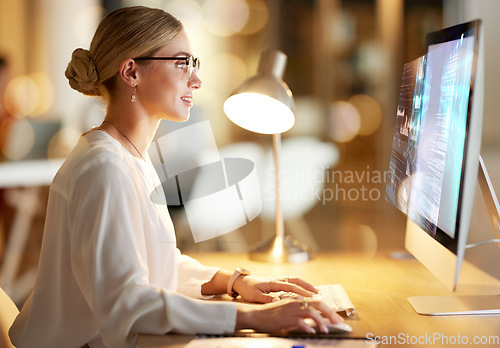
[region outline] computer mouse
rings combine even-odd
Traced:
[[[352,332],[352,327],[345,323],[344,322],[336,324],[332,324],[331,322],[326,319],[324,319],[324,323],[327,328],[328,328],[328,332],[329,334],[338,333],[348,333]],[[323,332],[318,329],[315,321],[311,318],[308,318],[304,319],[306,323],[315,329],[318,333],[319,333]]]
[[[345,323],[343,323],[333,324],[329,322],[327,322],[326,325],[328,329],[329,332],[327,333],[347,333],[352,332],[352,327],[349,325]]]

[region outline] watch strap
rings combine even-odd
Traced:
[[[239,296],[238,292],[233,291],[233,286],[236,280],[239,276],[245,276],[250,275],[250,272],[243,268],[239,267],[237,267],[231,276],[228,282],[227,287],[227,292],[231,297],[235,298]]]

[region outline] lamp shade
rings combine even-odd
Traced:
[[[224,103],[224,111],[229,119],[240,127],[254,132],[266,134],[275,134],[284,132],[290,129],[295,122],[295,117],[293,112],[294,104],[292,93],[282,78],[286,65],[287,57],[284,53],[274,50],[269,50],[262,53],[259,65],[258,74],[244,81],[240,87],[238,87]]]

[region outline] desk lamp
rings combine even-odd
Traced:
[[[273,134],[273,148],[275,171],[275,189],[276,193],[275,206],[275,222],[276,236],[269,241],[265,241],[250,252],[250,258],[254,260],[277,263],[289,262],[294,263],[305,262],[311,258],[311,250],[284,233],[284,221],[281,209],[279,177],[279,156],[281,144],[281,134],[291,128],[296,120],[293,111],[294,103],[291,91],[282,79],[287,61],[287,56],[279,50],[266,50],[261,55],[257,75],[251,77],[244,81],[228,98],[224,104],[224,111],[229,119],[237,125],[250,131],[263,134]]]

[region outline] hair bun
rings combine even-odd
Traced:
[[[99,77],[96,66],[89,54],[88,50],[79,48],[73,51],[71,62],[69,63],[65,73],[66,78],[68,78],[70,86],[74,89],[88,96],[97,96],[101,95],[99,88],[99,82],[98,84]]]

